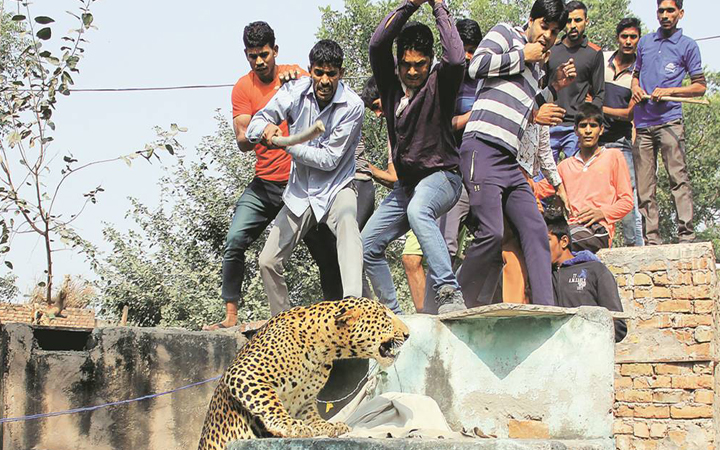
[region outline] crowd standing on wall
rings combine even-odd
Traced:
[[[454,20],[443,0],[406,0],[382,19],[369,43],[371,75],[359,96],[344,82],[343,51],[334,40],[320,40],[309,53],[309,73],[294,65],[277,65],[278,46],[272,29],[266,22],[253,22],[244,29],[245,55],[252,69],[236,83],[232,93],[233,123],[239,150],[256,152],[256,175],[238,200],[224,251],[222,297],[226,305],[226,320],[205,328],[210,330],[236,325],[246,249],[270,224],[274,223],[260,257],[260,272],[273,316],[291,306],[282,270],[294,247],[304,239],[320,269],[325,299],[359,296],[374,297],[397,313],[402,313],[384,251],[391,242],[407,234],[403,259],[417,312],[446,313],[495,302],[510,302],[565,306],[596,305],[622,311],[614,278],[593,253],[611,246],[617,223],[621,222],[626,246],[661,244],[656,197],[658,151],[667,169],[677,212],[679,238],[683,243],[694,240],[692,190],[687,168],[681,103],[663,98],[703,96],[706,88],[698,45],[677,26],[684,15],[683,0],[657,0],[658,29],[642,37],[639,20],[627,17],[616,26],[617,47],[604,52],[587,39],[588,7],[580,1],[535,0],[526,23],[516,26],[502,22],[484,34],[473,19]],[[367,160],[361,131],[365,107],[386,121],[388,133],[387,169],[378,168]],[[307,142],[284,147],[274,143],[274,138],[300,133],[321,120],[325,130]],[[426,2],[432,12],[443,53],[435,55],[432,28],[410,19]],[[374,181],[391,189],[376,210]],[[463,262],[457,267],[464,239],[459,238],[466,228],[468,237]],[[615,339],[625,337],[625,324],[618,320]]]

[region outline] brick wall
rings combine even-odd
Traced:
[[[94,310],[77,308],[66,308],[63,312],[63,317],[57,317],[53,319],[43,320],[41,324],[56,327],[79,328],[95,328],[95,315]],[[33,310],[32,305],[22,304],[0,303],[0,323],[25,323],[29,324],[32,322]]]
[[[656,247],[615,249],[601,252],[600,256],[616,276],[625,312],[631,317],[628,321],[628,337],[616,346],[615,411],[614,431],[618,450],[641,449],[655,450],[698,449],[714,449],[717,438],[718,422],[716,393],[720,393],[716,372],[717,360],[717,320],[718,284],[713,250],[711,244],[689,244]]]

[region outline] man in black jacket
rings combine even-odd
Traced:
[[[553,287],[555,302],[560,307],[601,306],[613,311],[623,312],[616,282],[613,275],[601,261],[591,252],[586,250],[575,253],[570,252],[571,239],[568,225],[563,216],[547,213],[545,219],[548,229],[548,235],[553,268]],[[615,333],[615,341],[620,342],[627,333],[627,326],[624,320],[618,319],[614,321]]]

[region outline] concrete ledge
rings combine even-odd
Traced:
[[[615,450],[613,439],[601,440],[521,440],[499,439],[479,439],[463,441],[443,440],[395,439],[364,439],[350,438],[332,439],[325,438],[321,439],[264,439],[232,442],[227,446],[227,450],[354,450],[520,450]]]
[[[566,308],[562,307],[524,304],[500,303],[463,310],[444,314],[436,316],[439,320],[446,321],[480,317],[513,317],[532,316],[536,317],[551,316],[570,316],[582,314],[581,308]],[[623,319],[631,317],[629,314],[618,312],[608,311],[609,315],[615,319]]]

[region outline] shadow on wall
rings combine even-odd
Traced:
[[[478,318],[447,323],[449,330],[461,341],[466,344],[501,381],[509,375],[534,352],[552,338],[565,323],[570,320],[570,316],[559,318],[555,317],[535,318],[500,318],[496,319]],[[513,321],[512,326],[508,326],[508,321]]]

